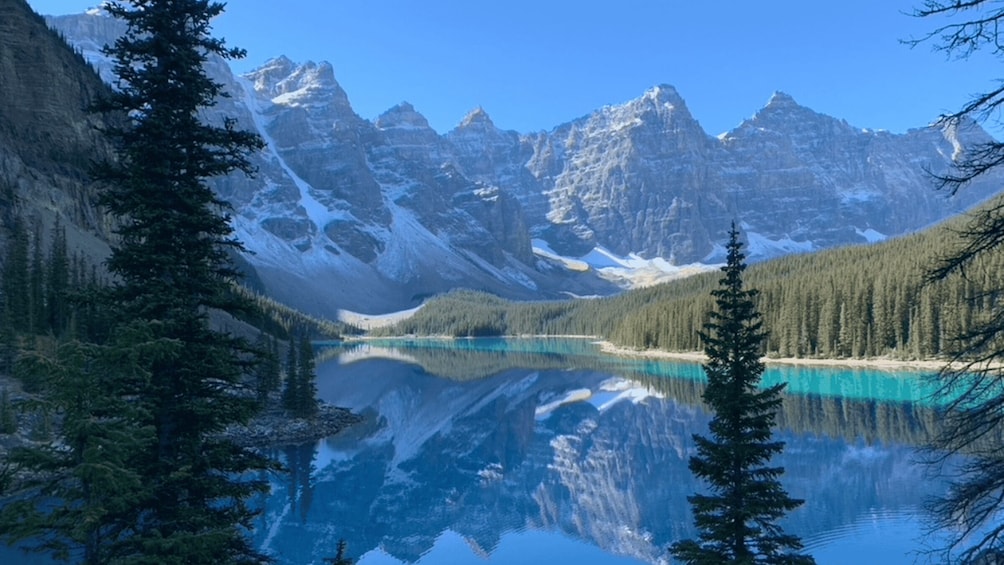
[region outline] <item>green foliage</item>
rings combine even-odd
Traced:
[[[299,356],[296,350],[296,342],[291,338],[287,351],[287,356],[284,386],[282,396],[283,407],[291,413],[295,413],[300,397],[300,392],[298,389],[300,382],[299,377],[300,373],[298,369]]]
[[[969,269],[970,276],[925,284],[925,265],[955,250],[965,218],[923,232],[879,244],[835,249],[807,255],[791,256],[753,265],[746,274],[747,283],[761,290],[755,302],[771,332],[764,347],[768,356],[815,358],[865,357],[887,356],[900,359],[933,358],[950,354],[952,336],[969,330],[998,307],[1003,294],[982,292],[995,284],[995,274],[1004,270],[1004,254],[983,257]],[[553,302],[511,303],[487,294],[465,291],[451,293],[430,301],[411,318],[373,334],[464,336],[474,328],[496,335],[584,335],[601,337],[623,346],[642,349],[653,348],[675,351],[696,351],[702,349],[698,336],[714,303],[710,293],[716,284],[716,274],[707,273],[653,287],[631,291],[610,298]],[[1004,199],[988,204],[982,211],[1001,205]]]
[[[57,218],[47,255],[38,223],[32,238],[28,237],[24,219],[16,215],[8,225],[6,251],[3,270],[0,274],[0,371],[11,373],[19,349],[25,346],[26,338],[30,336],[62,336],[69,328],[71,320],[69,303],[74,292],[70,286],[71,267],[68,255],[65,232]]]
[[[278,356],[278,347],[275,339],[262,332],[255,345],[257,352],[258,363],[255,369],[256,389],[259,403],[266,405],[272,393],[278,390],[281,383],[281,368]]]
[[[150,339],[150,329],[138,325],[121,331],[116,342],[104,347],[72,341],[62,344],[51,355],[35,352],[19,358],[19,372],[32,374],[47,394],[42,413],[47,417],[57,410],[61,417],[61,441],[14,449],[8,460],[15,469],[24,470],[14,488],[14,497],[0,509],[0,540],[11,543],[50,553],[60,560],[73,559],[87,564],[112,562],[136,552],[134,534],[141,504],[150,494],[135,463],[154,447],[154,438],[142,406],[135,402],[136,393],[147,376],[142,367],[145,358],[176,353],[178,345]],[[56,506],[50,504],[53,498],[69,502]]]
[[[38,334],[44,326],[46,320],[45,305],[45,270],[43,266],[43,246],[40,226],[36,224],[32,240],[32,256],[29,277],[29,332]]]
[[[238,318],[271,335],[281,339],[289,339],[293,334],[293,328],[299,328],[306,331],[312,336],[336,340],[345,334],[360,333],[358,329],[347,325],[317,318],[301,312],[242,286],[234,286],[233,290],[241,299],[250,303],[251,307],[236,314]]]
[[[286,379],[282,399],[284,408],[293,416],[297,418],[313,418],[318,412],[314,352],[310,342],[305,333],[300,333],[298,338],[290,340],[287,359]]]
[[[803,502],[789,497],[778,480],[784,468],[768,466],[770,459],[783,450],[783,442],[772,441],[772,428],[782,401],[783,383],[760,391],[758,386],[764,367],[760,359],[764,337],[761,317],[753,301],[757,291],[743,288],[742,274],[746,267],[734,224],[727,247],[728,258],[719,287],[711,292],[717,304],[701,337],[708,360],[704,368],[709,380],[702,397],[714,413],[710,426],[711,438],[693,435],[698,454],[689,460],[690,471],[709,484],[710,494],[697,494],[689,497],[700,540],[684,540],[673,545],[672,553],[685,563],[776,563],[805,564],[814,563],[813,558],[795,553],[803,547],[798,537],[783,532],[776,522]]]
[[[301,334],[298,349],[300,357],[297,376],[299,383],[297,388],[299,395],[296,405],[295,412],[298,417],[305,418],[312,418],[317,415],[318,408],[317,401],[316,374],[313,348],[306,334]]]
[[[4,541],[30,544],[59,558],[94,563],[258,563],[267,559],[251,546],[246,534],[256,513],[247,501],[268,486],[257,472],[276,467],[261,454],[237,447],[221,434],[228,426],[245,422],[257,409],[254,391],[244,389],[254,364],[254,350],[241,339],[210,329],[208,313],[214,309],[236,314],[249,303],[233,290],[236,274],[226,257],[241,246],[232,236],[225,205],[206,184],[207,178],[249,168],[246,154],[262,146],[256,135],[236,130],[231,121],[209,126],[200,121],[222,90],[202,69],[209,56],[235,57],[241,54],[209,36],[211,20],[222,12],[222,3],[200,1],[133,0],[107,3],[104,8],[127,24],[127,31],[107,53],[115,59],[120,87],[102,106],[119,117],[107,131],[118,145],[117,158],[98,169],[107,186],[101,201],[119,220],[119,244],[107,263],[114,282],[109,288],[76,298],[65,294],[71,278],[94,289],[102,284],[94,269],[89,277],[69,265],[61,231],[54,233],[47,266],[38,231],[33,247],[25,245],[22,228],[10,240],[17,260],[5,263],[5,310],[15,332],[61,336],[66,330],[96,343],[65,341],[50,355],[44,347],[21,355],[19,372],[38,387],[43,404],[38,412],[50,417],[60,440],[21,450],[11,457],[27,479],[0,517]],[[22,288],[28,291],[23,303],[7,297]],[[73,316],[59,313],[70,303]],[[63,503],[53,509],[53,497]]]
[[[61,336],[67,331],[69,324],[70,265],[65,230],[57,218],[53,230],[45,280],[44,320],[41,325],[57,337]]]
[[[29,241],[28,234],[23,221],[20,216],[16,216],[8,227],[7,238],[8,242],[3,274],[3,304],[4,325],[10,328],[15,332],[27,332],[30,328],[30,301]]]
[[[265,560],[245,536],[255,512],[246,501],[268,487],[263,481],[244,478],[251,472],[272,467],[263,456],[240,448],[220,435],[227,426],[246,422],[257,410],[254,395],[243,391],[243,375],[250,370],[252,349],[241,339],[209,329],[208,309],[236,312],[245,307],[231,288],[237,274],[228,261],[228,252],[242,248],[233,237],[224,202],[214,194],[205,179],[239,170],[251,172],[246,155],[262,146],[256,135],[236,129],[232,120],[213,126],[201,122],[202,110],[213,105],[223,88],[208,77],[203,67],[210,54],[232,59],[242,54],[210,36],[211,20],[223,11],[222,3],[191,1],[136,1],[106,4],[106,11],[127,23],[127,31],[109,50],[122,88],[111,96],[104,109],[130,116],[130,124],[110,132],[119,145],[119,161],[105,165],[101,175],[109,184],[100,201],[116,216],[127,219],[116,230],[121,240],[107,264],[117,278],[109,297],[118,325],[143,320],[154,330],[154,338],[176,344],[178,354],[149,360],[149,378],[140,396],[155,438],[152,449],[132,462],[150,493],[138,501],[142,519],[135,523],[133,538],[145,563],[247,563]]]

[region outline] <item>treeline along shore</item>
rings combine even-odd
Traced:
[[[761,290],[756,300],[769,333],[764,354],[770,359],[884,359],[890,361],[933,361],[919,367],[932,369],[961,346],[952,337],[965,334],[993,311],[1001,297],[992,291],[994,276],[1004,269],[1004,259],[1000,255],[983,257],[963,276],[928,282],[927,271],[962,245],[958,232],[969,219],[962,217],[916,234],[879,243],[786,257],[751,265],[747,273],[750,286]],[[613,297],[564,301],[511,302],[481,292],[458,291],[433,299],[407,319],[371,332],[375,336],[406,335],[468,337],[535,335],[591,335],[609,342],[618,352],[659,351],[686,353],[701,351],[698,332],[703,328],[712,305],[710,294],[721,273],[710,272],[656,286],[634,290]]]

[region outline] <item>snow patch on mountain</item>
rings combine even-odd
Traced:
[[[359,344],[348,350],[338,355],[337,359],[338,365],[346,365],[362,361],[374,359],[380,359],[397,361],[409,364],[420,365],[420,362],[412,356],[396,348],[390,348],[371,345],[363,342],[363,344]]]
[[[649,398],[657,398],[662,399],[666,396],[657,392],[648,387],[642,386],[638,382],[620,378],[613,378],[600,383],[598,392],[593,395],[590,401],[596,406],[599,412],[604,412],[619,402],[628,401],[636,404],[644,401]]]
[[[588,400],[592,396],[592,391],[587,388],[582,388],[569,391],[560,397],[545,404],[538,406],[535,411],[535,417],[538,421],[546,419],[558,408],[567,404]]]
[[[550,248],[549,244],[545,241],[540,239],[532,239],[532,249],[535,255],[552,261],[560,264],[570,271],[584,272],[590,269],[590,265],[586,262],[581,260],[565,257],[560,255]]]
[[[791,254],[809,253],[818,249],[812,241],[796,241],[787,236],[775,239],[770,238],[754,230],[752,226],[744,223],[740,225],[747,240],[744,251],[748,259],[752,261],[759,261]],[[713,251],[704,258],[703,263],[717,265],[724,264],[726,256],[726,249],[720,244],[714,244]]]
[[[341,322],[368,331],[374,329],[390,326],[414,316],[425,304],[416,307],[395,312],[377,315],[373,315],[356,312],[344,309],[339,310],[336,319]]]
[[[602,278],[610,281],[625,289],[646,287],[689,276],[716,268],[700,263],[681,265],[674,265],[662,258],[646,259],[632,253],[626,256],[620,256],[603,247],[595,247],[588,254],[575,258],[562,256],[552,249],[546,241],[539,239],[532,240],[534,254],[559,264],[571,271],[581,272],[593,270]]]
[[[869,243],[875,243],[883,241],[887,239],[887,236],[871,228],[868,228],[864,230],[858,229],[860,228],[855,228],[855,233],[865,239]]]
[[[299,190],[299,204],[316,227],[324,226],[334,219],[346,219],[347,214],[334,212],[315,198],[311,193],[311,186],[297,174],[281,156],[278,151],[276,142],[269,133],[263,118],[263,109],[256,95],[254,88],[249,79],[241,77],[236,79],[243,90],[244,100],[250,112],[258,134],[265,144],[265,149],[272,160],[278,164]]]

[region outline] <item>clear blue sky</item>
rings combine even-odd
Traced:
[[[400,101],[410,101],[441,134],[455,126],[471,108],[482,106],[499,127],[525,132],[548,129],[605,105],[622,103],[661,83],[674,84],[705,129],[712,135],[729,130],[761,108],[776,89],[787,92],[802,104],[857,126],[899,132],[928,123],[942,113],[958,108],[971,94],[991,88],[1004,72],[998,61],[983,56],[967,61],[951,61],[927,47],[909,48],[898,41],[922,34],[935,23],[906,16],[922,0],[575,0],[232,0],[214,28],[229,44],[247,49],[248,58],[236,64],[239,71],[249,70],[282,53],[295,61],[330,60],[357,113],[370,120]],[[28,0],[40,14],[79,13],[99,0]]]

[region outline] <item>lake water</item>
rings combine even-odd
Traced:
[[[361,413],[367,420],[339,435],[313,444],[276,450],[292,472],[277,479],[255,533],[256,542],[283,563],[317,563],[334,555],[340,538],[360,564],[668,563],[667,546],[695,534],[686,497],[702,489],[687,468],[694,433],[707,434],[708,414],[700,402],[703,374],[699,365],[606,357],[584,340],[485,340],[391,340],[324,352],[330,358],[317,366],[320,397]],[[775,436],[787,443],[785,452],[773,460],[787,469],[782,481],[790,494],[807,502],[784,520],[785,529],[800,536],[820,564],[928,562],[922,551],[938,541],[924,538],[921,505],[945,486],[927,477],[914,450],[936,426],[921,374],[792,366],[768,369],[764,382],[790,382]]]

